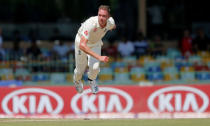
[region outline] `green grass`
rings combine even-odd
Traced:
[[[210,126],[210,119],[91,119],[87,120],[83,119],[0,119],[0,126]]]

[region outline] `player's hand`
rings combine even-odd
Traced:
[[[116,29],[116,25],[114,25],[112,29],[111,30],[111,31]]]
[[[109,61],[109,57],[105,56],[100,56],[100,59],[98,59],[102,62],[108,63],[107,62]]]

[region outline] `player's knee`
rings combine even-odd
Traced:
[[[88,75],[88,79],[89,78],[93,80],[95,80],[96,79],[98,74],[100,70],[99,68],[95,69],[89,69]]]
[[[94,63],[92,68],[90,68],[91,70],[92,71],[96,73],[98,73],[100,70],[99,63],[95,63],[95,65]]]
[[[93,69],[89,69],[89,72],[92,74],[97,74],[101,71],[100,70],[99,68],[91,68]]]
[[[79,76],[83,75],[83,72],[75,69],[74,72],[76,75],[77,76]]]

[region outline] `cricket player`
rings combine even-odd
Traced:
[[[103,37],[107,32],[108,31],[116,28],[115,22],[113,18],[111,17],[110,16],[110,10],[109,6],[105,5],[101,5],[98,10],[98,15],[96,16],[91,17],[84,22],[82,24],[78,31],[78,32],[75,39],[75,55],[76,67],[74,71],[74,81],[75,87],[78,93],[82,93],[83,91],[83,84],[81,80],[87,66],[88,66],[88,82],[90,86],[92,93],[95,94],[99,91],[98,87],[95,81],[100,70],[100,62],[105,62],[105,63],[109,61],[109,57],[107,56],[101,56],[101,48],[103,44],[102,39]]]

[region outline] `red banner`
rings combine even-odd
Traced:
[[[209,100],[210,96],[210,85],[179,85],[149,86],[99,86],[100,92],[96,95],[92,94],[89,87],[85,87],[83,94],[78,94],[73,86],[51,86],[29,87],[30,86],[13,88],[0,87],[0,100],[1,104],[0,109],[0,114],[11,115],[17,114],[18,115],[32,115],[55,114],[63,115],[68,114],[82,114],[105,113],[180,113],[178,112],[187,113],[203,113],[210,112]]]

